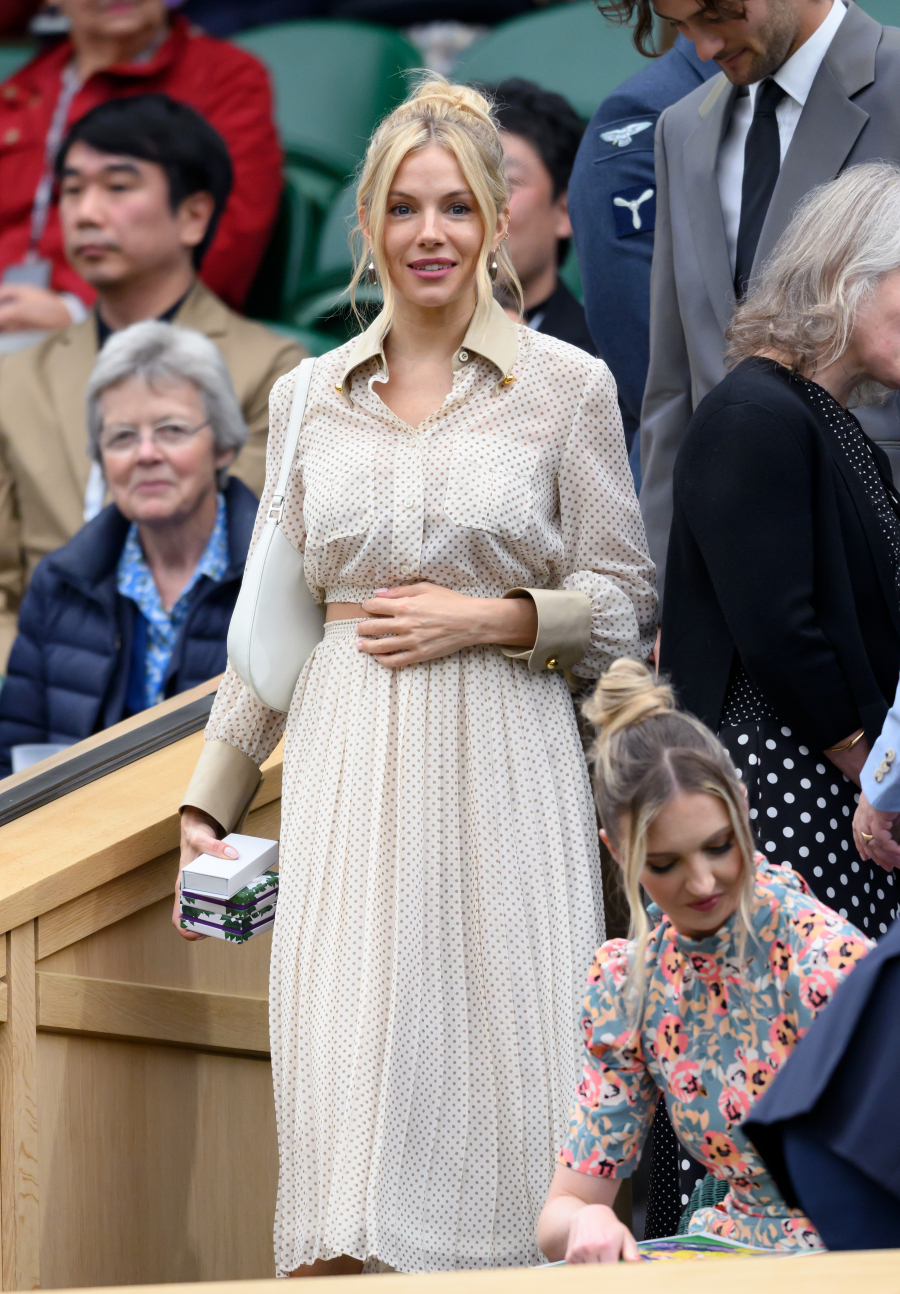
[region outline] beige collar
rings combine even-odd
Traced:
[[[518,328],[495,299],[485,324],[476,327],[473,321],[469,326],[460,348],[453,356],[452,367],[455,372],[465,365],[473,353],[482,356],[495,366],[501,375],[496,389],[516,381],[510,374],[517,358],[518,340]],[[371,359],[376,359],[383,370],[388,372],[383,346],[385,332],[383,314],[379,314],[370,326],[352,342],[341,381],[335,388],[352,404],[348,389],[349,380],[356,369]]]

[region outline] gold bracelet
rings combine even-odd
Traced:
[[[864,730],[862,730],[845,744],[841,745],[836,745],[826,749],[824,753],[838,753],[847,751],[853,748],[864,736]]]

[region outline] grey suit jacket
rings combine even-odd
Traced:
[[[656,130],[657,219],[651,278],[650,356],[641,420],[642,485],[640,499],[651,555],[657,565],[659,591],[664,589],[664,569],[672,511],[672,476],[676,456],[696,404],[724,378],[725,331],[734,308],[734,291],[716,176],[717,155],[738,90],[721,74],[661,113]],[[850,164],[876,159],[900,160],[900,29],[882,26],[851,2],[815,79],[779,174],[754,261],[754,272],[772,250],[799,200],[814,186],[830,180]],[[895,407],[866,425],[872,437],[894,449],[895,470],[900,457],[900,426]]]

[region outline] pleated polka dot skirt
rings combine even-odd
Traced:
[[[331,622],[299,682],[286,731],[280,891],[272,953],[270,1018],[280,1162],[275,1241],[278,1274],[339,1254],[378,1260],[403,1272],[540,1263],[534,1228],[553,1173],[581,1063],[580,1006],[591,957],[604,936],[596,820],[570,695],[561,676],[535,673],[488,646],[396,672],[356,650],[356,621]]]
[[[897,913],[899,892],[892,876],[870,862],[861,862],[852,839],[852,820],[860,793],[821,753],[813,753],[795,739],[790,729],[776,720],[765,719],[721,727],[718,735],[728,750],[747,787],[752,822],[758,846],[772,862],[797,869],[819,898],[875,939],[884,934]]]

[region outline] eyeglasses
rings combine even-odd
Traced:
[[[99,442],[101,452],[120,456],[130,455],[138,450],[143,440],[143,429],[132,426],[115,426],[102,431]],[[178,423],[167,421],[149,428],[149,438],[157,448],[176,449],[189,443],[201,430],[210,425],[209,420],[191,429]]]

